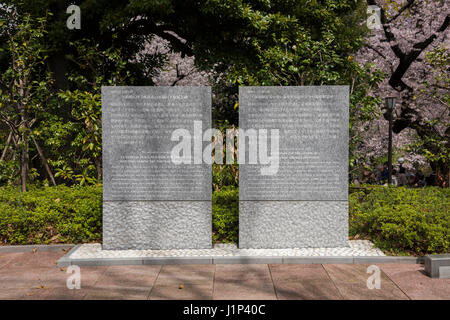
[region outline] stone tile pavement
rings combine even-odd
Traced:
[[[367,273],[368,265],[360,264],[272,264],[167,265],[103,266],[81,266],[81,290],[70,290],[65,286],[68,276],[66,268],[58,268],[55,262],[65,254],[62,250],[57,252],[0,253],[0,299],[181,299],[222,299],[226,300],[257,299],[377,299],[443,299],[450,300],[450,279],[431,279],[425,275],[423,265],[415,264],[379,264],[381,271],[381,289],[367,289],[366,280],[371,275]]]

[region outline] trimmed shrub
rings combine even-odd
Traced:
[[[212,219],[213,227],[213,242],[237,243],[238,239],[239,222],[239,189],[232,186],[224,186],[220,190],[213,192],[213,215]]]
[[[388,187],[380,187],[361,188],[359,192],[350,193],[350,235],[372,240],[376,246],[392,254],[412,254],[419,255],[437,253],[448,253],[450,246],[450,188],[429,187],[416,189]],[[68,187],[61,185],[56,187],[31,187],[27,193],[21,193],[19,189],[8,187],[0,188],[0,241],[4,244],[31,244],[101,242],[102,232],[102,186]],[[239,218],[239,189],[234,186],[222,186],[221,190],[213,191],[213,242],[238,242]]]
[[[376,246],[390,253],[397,254],[411,254],[418,255],[444,253],[449,252],[450,238],[450,188],[429,187],[413,189],[404,187],[380,187],[369,188],[350,194],[350,235],[354,236],[358,234],[364,238],[368,238],[374,242]]]
[[[102,233],[102,186],[69,187],[61,185],[54,187],[45,187],[41,188],[33,187],[26,193],[21,193],[17,188],[6,187],[0,188],[0,241],[4,244],[36,244],[59,243],[76,243],[96,241],[100,241]]]

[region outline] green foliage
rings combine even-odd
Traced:
[[[68,243],[78,243],[96,241],[100,241],[102,232],[102,186],[76,187],[69,187],[63,186],[39,188],[33,185],[27,193],[21,193],[17,188],[6,187],[0,188],[0,241],[4,244],[42,244],[63,242]]]
[[[8,59],[8,67],[3,70],[0,79],[0,119],[7,125],[14,128],[18,134],[25,132],[27,128],[20,128],[16,123],[21,119],[30,117],[36,113],[43,110],[43,102],[47,101],[49,92],[47,86],[53,82],[49,74],[45,69],[45,65],[47,58],[47,49],[42,42],[46,32],[47,16],[42,18],[35,18],[28,15],[23,17],[20,21],[16,21],[13,17],[4,17],[0,16],[0,34],[6,35],[6,41],[0,49],[1,55],[4,59]]]
[[[27,15],[20,19],[11,11],[6,10],[0,14],[0,36],[6,40],[0,46],[0,58],[5,66],[1,71],[0,82],[0,130],[7,131],[12,141],[7,147],[8,155],[2,160],[11,160],[20,159],[22,188],[25,192],[27,179],[32,180],[40,175],[34,168],[29,169],[29,163],[30,145],[38,146],[37,139],[37,133],[31,129],[37,123],[40,116],[46,112],[45,107],[50,103],[51,97],[49,87],[53,82],[51,75],[45,67],[48,56],[48,51],[43,41],[45,37],[47,20],[51,13],[46,13],[45,17],[37,18]],[[42,163],[46,161],[41,157]]]
[[[238,187],[239,183],[238,178],[239,180],[238,165],[225,165],[213,164],[212,169],[212,178],[213,190],[219,190],[225,186],[229,186]]]
[[[101,51],[98,45],[87,39],[70,43],[79,57],[76,62],[73,56],[68,57],[79,65],[81,71],[72,73],[69,77],[70,82],[76,84],[77,89],[61,91],[57,95],[66,104],[70,106],[71,112],[76,128],[76,135],[73,140],[71,146],[74,150],[78,159],[75,163],[69,163],[63,158],[61,162],[54,163],[57,168],[56,177],[62,177],[67,183],[77,183],[81,185],[88,183],[95,184],[101,177],[101,167],[102,137],[101,124],[101,85],[117,85],[124,84],[130,76],[130,72],[126,70],[128,64],[122,59],[119,49],[109,49]],[[108,67],[110,71],[105,71]]]
[[[373,187],[367,188],[366,192],[361,191],[350,194],[350,235],[359,235],[370,239],[380,248],[394,254],[405,253],[418,255],[438,253],[448,253],[450,249],[450,189],[446,188],[432,187],[413,189],[402,187]]]
[[[237,243],[238,239],[239,222],[239,189],[233,186],[223,186],[220,190],[213,192],[212,200],[213,202],[213,242],[226,242]]]
[[[447,139],[447,137],[436,134],[429,134],[429,135],[421,137],[421,139],[417,139],[413,144],[408,145],[406,150],[413,153],[422,155],[426,158],[432,163],[437,163],[444,167],[448,168],[450,164],[450,143]],[[446,127],[450,133],[450,124],[442,120],[442,125]],[[426,121],[425,123],[433,122],[434,123],[441,122],[441,120],[436,120],[434,121]]]
[[[374,97],[367,94],[377,87],[384,77],[383,73],[375,69],[370,64],[365,66],[354,66],[352,77],[352,85],[350,89],[349,132],[349,165],[350,173],[353,174],[353,171],[358,171],[363,166],[370,162],[365,153],[360,152],[361,148],[365,144],[364,135],[365,131],[369,128],[371,121],[377,117],[381,117],[380,106],[382,102],[381,97]],[[361,130],[362,127],[366,130]]]
[[[27,174],[28,180],[45,179],[48,174],[44,167],[44,160],[38,161],[35,143],[39,144],[58,183],[64,183],[68,185],[96,183],[102,179],[101,156],[101,99],[100,90],[102,85],[153,85],[152,79],[162,65],[166,62],[164,54],[145,51],[145,46],[154,35],[150,32],[140,35],[129,36],[117,27],[112,28],[107,22],[129,13],[124,7],[123,1],[80,1],[81,11],[88,14],[83,15],[82,32],[66,29],[66,5],[49,0],[7,0],[0,8],[0,152],[11,130],[14,134],[14,142],[10,144],[5,160],[21,159],[21,152],[29,155],[25,161],[30,169]],[[0,182],[17,183],[18,172],[10,180],[3,177],[8,171],[0,172]],[[49,7],[53,10],[54,15],[48,12]],[[22,92],[28,96],[19,97]]]
[[[238,127],[238,121],[239,117],[238,108],[238,85],[232,83],[223,76],[217,76],[215,81],[212,85],[212,119],[214,128],[217,128],[225,133],[224,129],[233,127]]]
[[[217,125],[217,129],[222,132],[223,144],[223,159],[224,163],[231,159],[227,159],[226,156],[229,147],[231,147],[235,150],[229,150],[234,156],[234,164],[212,164],[212,184],[213,190],[218,190],[226,186],[239,187],[239,166],[237,162],[237,139],[235,139],[233,146],[229,145],[227,139],[226,134],[227,130],[237,130],[237,128],[229,123],[227,119],[223,121],[218,121]]]
[[[13,185],[17,178],[19,170],[19,165],[18,161],[14,160],[4,161],[6,160],[0,160],[0,185],[6,184],[9,185]]]
[[[237,126],[236,97],[238,86],[292,86],[315,85],[348,85],[350,89],[350,137],[349,164],[352,169],[365,162],[365,154],[357,152],[364,143],[361,128],[380,114],[381,98],[368,95],[386,76],[374,68],[373,64],[362,65],[354,58],[359,49],[364,45],[367,29],[364,22],[367,18],[365,1],[345,0],[311,1],[307,0],[293,1],[280,1],[210,0],[199,12],[206,17],[203,21],[210,26],[206,29],[216,31],[199,39],[195,51],[196,62],[199,67],[206,70],[215,70],[213,74],[215,86],[219,84],[221,88],[214,88],[214,119],[219,118],[226,119]],[[215,25],[214,15],[220,15],[221,25]]]
[[[417,255],[450,252],[450,189],[431,187],[418,189],[375,187],[350,194],[350,235],[371,239],[379,247],[388,252],[395,254],[413,254]],[[32,186],[27,193],[22,193],[17,189],[9,187],[0,188],[0,241],[5,244],[76,243],[101,241],[102,219],[102,186],[67,187],[63,186],[51,187],[42,187]],[[213,192],[213,241],[218,242],[238,242],[239,200],[239,191],[237,187],[230,185]]]
[[[213,230],[213,241],[218,242],[228,242],[237,243],[238,239],[238,214],[239,194],[238,190],[239,184],[239,166],[235,160],[234,164],[212,164],[212,171],[213,203],[212,208],[213,214],[212,218]],[[218,129],[225,135],[226,129],[233,128],[228,121],[218,122]],[[226,147],[224,142],[224,155],[226,152]]]
[[[360,66],[353,57],[363,44],[365,35],[366,4],[363,0],[292,1],[214,0],[204,1],[201,5],[187,1],[149,0],[136,1],[104,0],[93,1],[81,0],[78,4],[84,13],[81,31],[67,30],[65,6],[50,0],[9,0],[4,3],[15,7],[17,21],[27,21],[26,17],[47,17],[45,27],[40,29],[39,42],[16,47],[35,55],[43,54],[33,71],[39,76],[35,88],[31,91],[36,97],[35,107],[42,111],[37,114],[31,132],[44,150],[50,167],[57,174],[57,183],[76,184],[101,182],[101,160],[100,89],[102,85],[153,85],[152,79],[167,62],[167,55],[157,50],[144,50],[153,37],[158,36],[168,41],[169,47],[183,56],[194,56],[197,69],[211,73],[216,83],[213,87],[214,123],[219,126],[221,120],[227,120],[230,125],[238,126],[238,85],[351,85],[350,165],[358,161],[355,151],[358,147],[357,121],[365,122],[376,116],[379,100],[365,94],[377,84],[382,76],[369,66]],[[8,46],[0,42],[0,46],[4,51],[0,56],[0,73],[4,73],[10,66]],[[46,173],[36,160],[31,166],[35,166],[42,180]],[[31,144],[29,152],[31,160],[36,154]],[[47,8],[52,8],[54,15],[47,15]],[[5,139],[0,134],[0,144]]]

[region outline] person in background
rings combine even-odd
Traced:
[[[408,183],[409,186],[413,186],[413,181],[415,177],[415,175],[413,171],[412,170],[408,170],[406,174]]]
[[[426,186],[425,177],[423,174],[419,174],[419,180],[417,185],[418,187],[422,187]]]
[[[411,186],[416,187],[418,187],[419,178],[420,172],[417,172],[412,178],[411,182]]]
[[[389,170],[388,166],[388,162],[385,162],[383,165],[382,180],[387,180],[388,178]]]
[[[366,168],[364,168],[362,174],[362,176],[360,180],[362,184],[373,184],[373,183],[370,178],[370,174],[371,174],[370,170],[369,170]]]
[[[369,179],[368,177],[367,183],[370,184],[376,184],[376,179],[375,174],[374,172],[370,172]]]
[[[392,171],[392,185],[397,186],[398,186],[398,180],[396,174],[397,176],[397,172],[394,168]]]
[[[376,183],[382,185],[385,178],[385,167],[383,165],[379,165],[375,171]],[[387,174],[386,177],[387,179]]]
[[[400,163],[398,178],[398,186],[406,186],[408,183],[407,179],[406,172],[405,168]]]

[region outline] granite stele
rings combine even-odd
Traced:
[[[103,249],[166,249],[211,248],[212,243],[211,230],[211,165],[196,161],[192,154],[210,142],[202,140],[202,131],[211,127],[211,87],[102,87],[103,147]],[[185,160],[181,163],[174,162],[172,156],[174,147],[181,142],[171,136],[176,129],[184,130],[186,141],[192,145],[192,152],[180,153]],[[195,123],[203,127],[195,131]]]
[[[247,134],[239,133],[239,157],[246,157],[244,162],[240,158],[239,186],[239,247],[244,248],[290,248],[313,247],[348,247],[348,140],[349,88],[345,86],[304,86],[300,87],[239,87],[239,125]],[[258,141],[258,161],[249,159],[251,128],[256,130]],[[272,160],[272,171],[268,169],[267,155],[273,157],[279,154],[277,166]],[[275,139],[276,129],[279,133],[278,148]]]

